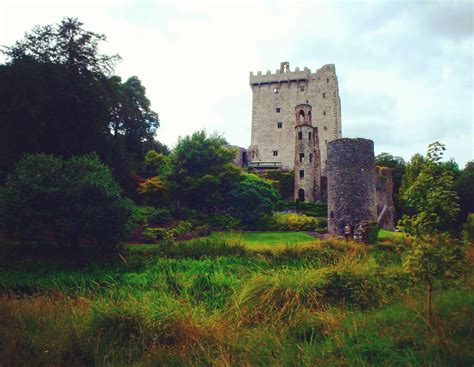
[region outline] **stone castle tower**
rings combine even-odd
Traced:
[[[294,162],[295,179],[294,198],[302,202],[306,201],[310,202],[321,199],[321,195],[320,184],[321,180],[319,143],[318,134],[318,128],[312,126],[312,106],[308,104],[300,104],[295,107],[295,132],[294,137],[295,141]]]
[[[330,64],[324,66],[313,73],[308,68],[291,70],[288,62],[282,62],[279,69],[273,74],[269,71],[265,74],[259,72],[255,75],[250,72],[250,85],[253,92],[251,142],[248,152],[249,165],[258,168],[280,168],[284,170],[295,169],[295,136],[294,115],[295,107],[301,104],[312,105],[312,126],[318,128],[322,181],[324,186],[326,175],[327,145],[330,141],[341,137],[341,109],[335,65]]]

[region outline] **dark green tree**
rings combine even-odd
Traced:
[[[460,172],[458,177],[455,181],[454,186],[454,191],[456,191],[459,197],[460,209],[460,214],[458,218],[458,224],[465,222],[469,213],[474,213],[474,161],[470,161],[466,163],[465,168]]]
[[[202,130],[180,139],[171,155],[171,173],[169,177],[170,186],[179,205],[205,212],[216,212],[225,208],[225,198],[235,183],[241,180],[241,170],[232,163],[236,152],[226,147],[227,143],[224,138],[216,134],[210,135]]]
[[[227,196],[226,202],[228,206],[229,213],[234,217],[240,220],[242,225],[251,227],[256,224],[259,219],[265,215],[270,215],[275,208],[277,203],[281,198],[277,191],[273,186],[271,181],[259,177],[253,174],[243,174],[243,179],[234,186]]]
[[[120,60],[120,56],[116,55],[107,55],[99,53],[99,46],[100,42],[106,41],[106,36],[101,34],[94,33],[83,29],[83,24],[76,18],[65,18],[56,25],[35,26],[31,32],[26,33],[23,39],[18,41],[12,47],[4,47],[3,53],[8,56],[11,62],[15,62],[27,59],[34,60],[41,63],[58,64],[65,65],[67,68],[75,73],[84,74],[94,74],[98,76],[108,75],[113,72],[115,64]]]
[[[0,192],[0,221],[7,230],[24,239],[47,241],[51,234],[57,245],[77,249],[81,243],[86,242],[104,250],[113,249],[128,234],[131,211],[131,202],[121,197],[121,188],[114,180],[109,169],[95,155],[75,156],[68,159],[42,154],[25,156],[8,176],[5,185]]]

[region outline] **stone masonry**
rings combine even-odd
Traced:
[[[294,189],[294,200],[312,202],[321,199],[320,188],[321,175],[320,174],[320,157],[318,139],[318,129],[312,125],[312,107],[308,104],[301,104],[295,107],[295,140],[294,163],[295,186]]]
[[[359,224],[363,222],[373,223],[377,220],[376,203],[376,183],[374,149],[374,144],[372,140],[359,138],[355,139],[344,138],[332,141],[328,145],[328,164],[327,168],[328,186],[328,233],[338,235],[344,235],[344,226],[350,226],[352,231]]]
[[[378,223],[381,228],[389,230],[394,230],[394,223],[395,209],[393,199],[393,181],[391,171],[391,169],[387,167],[381,167],[377,166],[375,169],[376,173],[376,202]]]
[[[253,92],[251,142],[248,152],[250,165],[254,162],[273,162],[275,167],[287,170],[293,169],[295,161],[295,141],[294,116],[295,106],[302,104],[308,104],[312,106],[312,125],[318,128],[321,165],[321,175],[326,177],[327,144],[331,141],[341,137],[341,109],[336,72],[333,64],[325,65],[313,73],[309,68],[290,70],[289,62],[282,62],[279,69],[273,74],[269,71],[265,74],[260,71],[256,74],[250,73],[250,86]]]

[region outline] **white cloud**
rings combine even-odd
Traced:
[[[428,144],[436,139],[447,143],[447,158],[452,156],[462,164],[472,158],[472,104],[473,97],[472,8],[463,4],[460,12],[456,4],[392,3],[370,2],[366,3],[294,2],[221,2],[185,1],[172,2],[134,1],[11,1],[0,0],[0,44],[10,45],[35,25],[56,23],[65,16],[78,16],[88,30],[106,34],[109,40],[103,51],[109,53],[119,53],[123,59],[115,71],[125,79],[134,74],[141,79],[156,111],[160,114],[161,126],[158,132],[158,139],[173,146],[178,137],[202,128],[223,132],[231,143],[246,146],[250,143],[251,92],[248,84],[249,71],[276,69],[280,61],[289,60],[293,66],[308,66],[313,70],[327,63],[335,63],[338,72],[342,104],[343,134],[373,138],[378,152],[384,150],[409,158],[413,153],[425,151]],[[454,25],[461,15],[459,25],[449,32],[439,30],[440,19]]]

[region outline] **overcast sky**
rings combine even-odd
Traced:
[[[325,64],[335,63],[338,76],[342,108],[342,131],[344,137],[366,137],[374,140],[376,153],[387,152],[409,159],[416,152],[424,153],[429,143],[439,141],[447,145],[446,158],[454,157],[462,168],[466,162],[473,159],[473,33],[473,2],[434,1],[302,2],[241,1],[237,2],[169,1],[106,1],[102,0],[60,1],[42,1],[0,0],[0,45],[11,45],[35,25],[56,23],[66,16],[79,17],[86,29],[107,35],[108,41],[102,50],[107,53],[119,53],[123,59],[115,71],[125,79],[133,75],[138,76],[146,88],[154,110],[159,113],[161,125],[156,136],[160,140],[171,147],[179,137],[203,128],[223,134],[230,143],[246,147],[250,144],[251,112],[251,90],[248,84],[249,72],[269,69],[275,72],[281,61],[289,61],[291,69],[308,67],[313,71]]]

